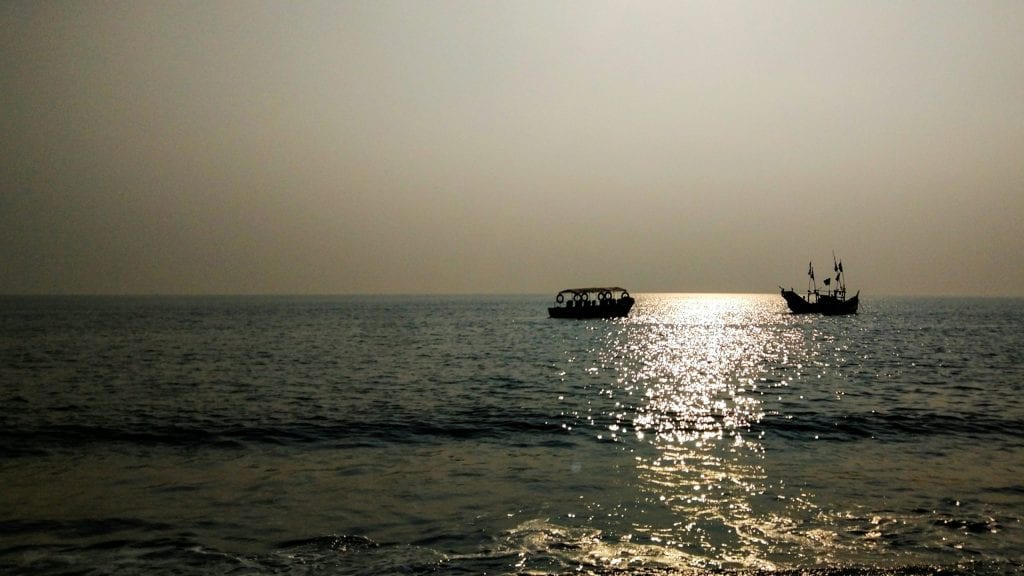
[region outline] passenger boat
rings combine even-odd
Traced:
[[[635,301],[623,287],[591,287],[589,288],[570,288],[558,292],[555,298],[555,306],[548,308],[550,318],[587,319],[602,319],[626,317]]]
[[[781,294],[790,310],[795,314],[818,313],[825,315],[839,315],[856,314],[859,306],[859,290],[852,298],[847,298],[844,272],[842,262],[834,260],[834,272],[836,273],[834,285],[831,277],[826,278],[823,283],[827,289],[823,292],[819,292],[815,278],[813,264],[809,262],[808,277],[809,275],[807,295],[803,297],[791,288],[787,290],[780,286]]]

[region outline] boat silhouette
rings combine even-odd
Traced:
[[[572,288],[563,290],[557,293],[555,300],[555,306],[548,308],[550,318],[587,319],[594,319],[626,317],[635,301],[624,287],[590,287],[588,288]]]
[[[780,287],[781,294],[792,313],[797,314],[819,313],[825,315],[839,315],[856,314],[859,306],[859,290],[854,296],[847,298],[844,269],[841,261],[836,261],[834,256],[834,271],[836,275],[834,282],[830,276],[823,281],[826,290],[819,291],[815,277],[813,263],[809,263],[808,273],[809,279],[806,295],[800,295],[793,288],[787,289]]]

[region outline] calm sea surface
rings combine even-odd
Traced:
[[[548,296],[217,298],[0,297],[0,573],[7,574],[764,574],[1024,574],[1024,299],[863,298],[859,316],[833,318],[789,315],[779,295],[685,295],[641,294],[628,320],[570,321],[547,319]]]

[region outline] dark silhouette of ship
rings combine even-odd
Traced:
[[[558,292],[555,299],[555,306],[548,308],[550,318],[587,319],[598,319],[626,317],[635,301],[623,287],[590,287],[588,288],[570,288]]]
[[[780,286],[781,294],[791,311],[796,314],[819,313],[825,315],[839,315],[856,314],[859,306],[859,290],[854,296],[847,298],[844,269],[841,261],[836,261],[834,256],[834,271],[836,275],[833,283],[832,277],[827,277],[823,282],[826,291],[819,291],[815,277],[813,264],[809,263],[808,274],[809,278],[806,296],[802,296],[791,288],[787,290]]]

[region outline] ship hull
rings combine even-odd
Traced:
[[[818,296],[815,302],[809,301],[792,290],[782,290],[781,293],[791,311],[795,314],[807,314],[816,313],[830,316],[856,314],[859,306],[859,292],[850,299],[841,299],[834,296],[824,295]]]

